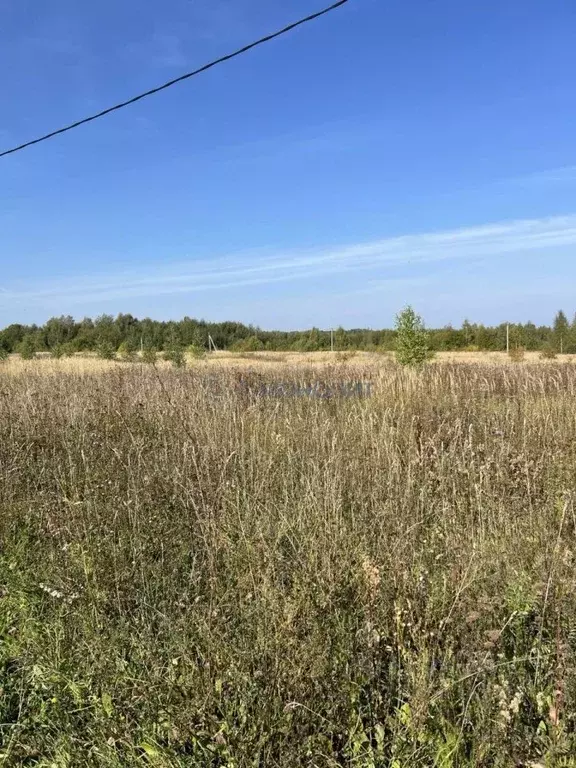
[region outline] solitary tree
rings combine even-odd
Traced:
[[[400,364],[415,367],[420,367],[433,356],[429,344],[429,335],[420,316],[414,310],[411,306],[407,306],[396,316],[396,359]]]
[[[570,326],[567,318],[564,312],[560,310],[555,317],[553,330],[556,347],[562,352],[568,336]]]

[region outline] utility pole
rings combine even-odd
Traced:
[[[210,334],[208,334],[208,339],[209,351],[212,351],[216,352],[217,350],[217,348]]]

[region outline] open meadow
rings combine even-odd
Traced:
[[[0,765],[123,768],[127,766],[261,768],[431,768],[576,766],[576,367],[571,360],[510,362],[504,355],[441,356],[421,371],[403,370],[387,356],[367,354],[219,353],[183,369],[76,357],[25,361],[12,357],[0,365]]]

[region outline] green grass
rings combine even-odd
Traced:
[[[41,365],[0,379],[0,766],[166,766],[415,768],[530,765],[575,766],[576,664],[576,538],[574,504],[576,469],[576,370],[569,366],[435,366],[413,375],[383,361],[368,398],[325,401],[304,398],[260,399],[237,387],[237,373],[126,367],[99,374],[44,374]],[[260,380],[303,380],[320,374],[282,365],[258,375]],[[323,375],[332,382],[369,377],[360,366],[328,366]]]

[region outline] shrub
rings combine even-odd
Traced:
[[[157,361],[157,350],[153,347],[148,347],[143,349],[141,359],[143,363],[148,364],[155,365]]]
[[[242,351],[246,352],[253,351],[260,351],[264,349],[264,344],[257,336],[253,335],[244,339],[235,342],[232,346],[233,351]]]
[[[545,359],[552,360],[557,358],[557,352],[551,344],[546,344],[542,349],[540,353],[540,358]]]
[[[66,357],[73,357],[76,351],[74,343],[70,342],[66,342],[60,345],[61,349],[62,355]]]
[[[525,348],[521,346],[518,346],[510,349],[508,355],[510,360],[517,363],[522,362],[525,358]]]
[[[96,351],[99,358],[109,360],[115,359],[115,353],[114,348],[110,342],[105,341],[99,344]]]
[[[8,352],[4,347],[0,346],[0,361],[6,360],[8,357]]]
[[[337,362],[344,363],[352,359],[356,356],[356,351],[350,350],[352,351],[344,351],[336,352],[335,358]]]
[[[117,351],[117,355],[120,360],[124,362],[132,362],[135,360],[136,356],[134,351],[126,342],[122,342],[119,347]]]
[[[170,349],[165,351],[164,355],[164,359],[172,363],[174,368],[185,368],[186,362],[184,351],[181,346],[175,346]]]
[[[413,367],[420,367],[434,355],[429,346],[429,335],[420,316],[415,312],[411,306],[408,306],[396,316],[396,359],[402,365]]]
[[[191,344],[187,349],[188,354],[191,358],[196,359],[202,359],[205,355],[205,349],[201,346],[195,344]]]
[[[50,357],[54,359],[59,359],[63,356],[63,352],[62,345],[60,344],[55,344],[50,350]]]
[[[26,360],[30,360],[35,358],[36,351],[34,342],[31,336],[28,335],[23,338],[18,348],[18,351],[22,359]]]

